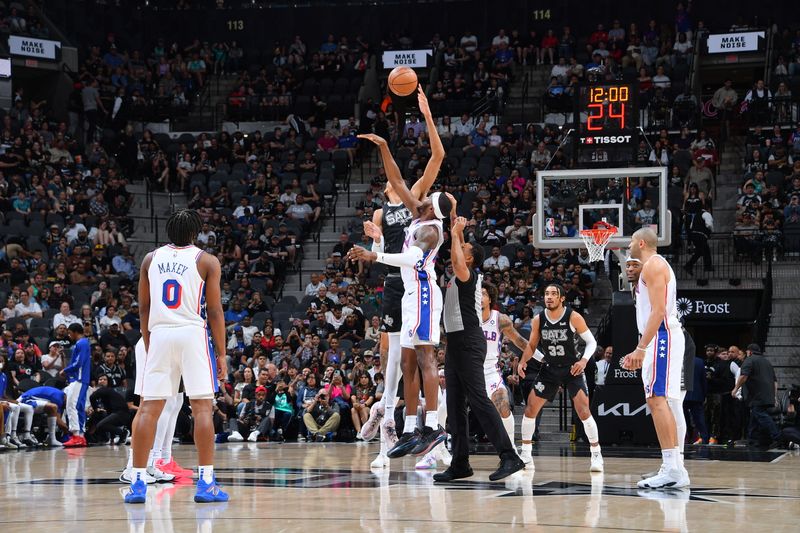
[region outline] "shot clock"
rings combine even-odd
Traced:
[[[582,85],[577,93],[575,120],[575,130],[577,134],[577,149],[575,153],[578,162],[599,165],[635,162],[636,150],[638,143],[638,93],[635,85],[621,84]]]

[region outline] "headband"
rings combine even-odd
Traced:
[[[439,204],[439,198],[442,193],[438,192],[432,194],[431,197],[432,206],[437,219],[441,220],[445,218],[445,215],[441,211]]]
[[[626,263],[630,262],[641,263],[640,259],[635,258],[628,256],[625,261]]]

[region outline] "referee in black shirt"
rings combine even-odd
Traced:
[[[481,327],[482,320],[481,298],[482,276],[472,268],[483,263],[483,248],[464,243],[463,230],[466,224],[466,218],[458,217],[453,222],[451,230],[451,259],[455,276],[448,285],[445,298],[443,315],[447,340],[445,363],[448,420],[452,435],[452,463],[447,470],[433,476],[436,482],[447,482],[471,476],[473,472],[469,462],[469,448],[467,400],[501,459],[499,468],[488,477],[492,481],[498,481],[524,468],[524,464],[515,451],[497,411],[486,394],[483,369],[487,343]]]

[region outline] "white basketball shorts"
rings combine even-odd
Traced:
[[[196,326],[180,326],[159,328],[151,331],[149,349],[146,354],[141,387],[141,396],[145,399],[164,399],[175,396],[178,392],[182,376],[187,397],[197,399],[212,398],[218,388],[216,361],[207,330]]]
[[[680,388],[685,346],[685,338],[680,328],[668,328],[662,323],[653,341],[647,348],[642,367],[642,377],[646,397],[666,397],[672,399],[680,399]]]
[[[440,342],[440,322],[443,305],[443,300],[441,290],[437,285],[426,280],[419,280],[419,289],[412,291],[405,291],[402,300],[402,310],[401,347],[408,348],[424,345],[430,345],[437,346]]]
[[[490,370],[485,370],[484,376],[485,382],[486,393],[488,398],[491,399],[493,394],[498,390],[504,388],[505,386],[504,382],[497,369],[495,368]]]

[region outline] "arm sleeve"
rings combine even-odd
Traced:
[[[393,266],[413,268],[424,256],[422,249],[416,246],[411,246],[409,249],[402,253],[391,254],[381,253],[377,253],[377,261],[381,263]]]
[[[376,253],[381,254],[383,253],[384,249],[385,238],[382,238],[380,242],[381,243],[378,243],[373,240],[372,244],[371,245],[371,251]]]
[[[586,331],[580,334],[580,336],[586,344],[582,358],[587,361],[595,354],[597,348],[597,344],[596,340],[593,335],[588,328]]]

